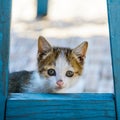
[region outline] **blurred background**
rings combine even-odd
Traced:
[[[113,85],[112,70],[110,50],[109,35],[107,15],[107,11],[106,0],[52,0],[48,0],[47,12],[47,16],[37,16],[37,0],[13,0],[12,7],[11,33],[10,52],[10,72],[13,72],[23,70],[27,70],[29,71],[37,69],[36,68],[37,40],[39,35],[43,35],[53,46],[61,46],[74,48],[78,45],[83,41],[88,41],[89,45],[83,74],[80,81],[70,92],[78,92],[82,90],[85,92],[109,93],[113,92]]]

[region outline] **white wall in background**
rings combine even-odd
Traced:
[[[30,21],[35,19],[36,17],[36,2],[37,4],[36,0],[12,0],[12,20],[15,21],[21,20]]]
[[[78,15],[83,19],[87,19],[91,20],[95,19],[102,18],[106,17],[107,9],[106,0],[49,0],[49,17],[52,19],[62,19],[74,17],[78,17]]]
[[[51,19],[69,19],[75,17],[80,17],[84,20],[92,20],[102,18],[106,18],[107,10],[106,0],[47,0],[49,1],[48,12],[48,17]],[[37,0],[13,0],[12,11],[12,15],[13,21],[20,20],[25,20],[29,21],[35,19],[36,17],[36,12],[37,6],[36,8]]]

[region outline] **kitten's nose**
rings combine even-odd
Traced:
[[[64,83],[62,80],[58,80],[56,83],[57,85],[61,87]]]

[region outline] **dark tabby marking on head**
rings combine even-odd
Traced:
[[[38,65],[38,72],[39,70],[40,74],[44,72],[42,71],[46,70],[45,67],[48,66],[53,65],[54,63],[54,66],[57,59],[60,54],[64,53],[65,58],[66,56],[66,61],[70,64],[71,64],[75,71],[75,73],[79,74],[80,75],[81,75],[83,68],[85,55],[87,50],[88,44],[89,43],[85,42],[80,45],[74,49],[67,48],[57,47],[51,47],[51,46],[46,40],[44,37],[40,36],[38,40],[38,57],[37,61]]]

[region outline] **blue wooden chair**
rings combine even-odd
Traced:
[[[10,98],[9,96],[8,98],[8,76],[9,72],[8,68],[9,52],[9,44],[10,36],[9,38],[10,31],[10,27],[11,5],[11,0],[0,0],[0,120],[38,120],[52,119],[57,120],[63,119],[64,120],[82,120],[80,119],[87,120],[116,120],[114,119],[120,120],[120,26],[119,28],[120,20],[120,1],[118,0],[109,0],[107,1],[108,13],[110,36],[111,54],[112,58],[113,74],[114,78],[114,89],[115,93],[113,94],[21,94],[11,94]]]

